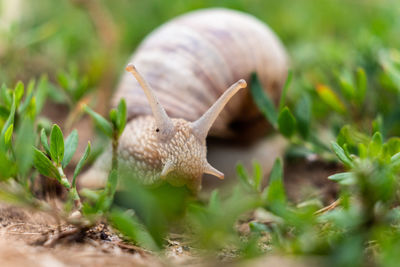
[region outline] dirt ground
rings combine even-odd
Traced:
[[[203,266],[215,266],[217,263],[195,257],[190,248],[181,244],[179,238],[168,240],[168,248],[163,253],[152,253],[125,242],[114,231],[104,224],[100,224],[88,231],[75,233],[73,228],[67,225],[59,224],[55,218],[48,214],[40,212],[34,212],[26,209],[5,204],[0,204],[0,266],[117,266],[174,266],[178,265]],[[303,160],[296,160],[286,164],[285,177],[285,184],[289,197],[296,202],[301,201],[304,197],[321,196],[325,205],[329,204],[335,200],[337,189],[334,184],[326,179],[330,174],[340,171],[340,167],[334,164],[323,163],[318,161],[312,162],[307,162]],[[237,266],[274,266],[278,264],[282,266],[304,266],[317,265],[318,260],[313,259],[301,260],[273,255],[249,261],[239,263],[229,260],[224,260],[224,265]],[[60,232],[74,232],[74,233],[54,242],[51,240]]]
[[[216,266],[220,264],[214,261],[194,257],[186,247],[181,245],[178,241],[169,241],[169,245],[163,254],[151,253],[124,242],[104,225],[99,225],[87,232],[79,238],[75,236],[70,236],[73,241],[66,239],[58,242],[50,247],[42,243],[58,231],[56,220],[47,214],[35,212],[20,208],[1,204],[0,209],[0,266],[5,267],[11,266],[24,267],[28,266],[37,267],[88,266]],[[276,254],[265,257],[238,263],[234,262],[224,261],[224,266],[274,266],[278,264],[282,267],[287,266],[318,266],[318,259],[301,259],[282,257]],[[72,229],[64,225],[59,228],[64,232]]]
[[[109,266],[141,266],[150,264],[153,266],[160,266],[153,256],[142,250],[128,244],[123,243],[121,239],[115,234],[109,231],[107,226],[99,225],[84,234],[72,235],[53,244],[48,241],[60,231],[65,232],[73,229],[65,225],[58,226],[57,220],[48,214],[40,212],[34,212],[25,209],[2,204],[0,207],[0,258],[1,266]]]

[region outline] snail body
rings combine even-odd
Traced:
[[[223,179],[223,174],[211,166],[206,159],[207,152],[205,138],[209,135],[220,137],[230,137],[239,136],[243,132],[250,132],[252,127],[260,129],[259,124],[267,125],[264,119],[255,106],[248,90],[240,90],[246,87],[246,81],[255,72],[273,100],[277,101],[287,73],[287,59],[286,54],[280,42],[266,25],[250,15],[235,11],[223,9],[211,9],[192,12],[173,19],[152,32],[141,44],[130,60],[134,64],[128,64],[127,72],[123,75],[112,103],[114,107],[122,97],[126,100],[128,111],[128,122],[125,130],[120,139],[119,150],[120,159],[135,172],[144,184],[153,184],[165,180],[175,185],[186,185],[195,191],[200,189],[202,173],[208,173]],[[83,178],[87,180],[94,179],[98,180],[101,172],[106,174],[110,159],[109,154],[101,157],[94,166]],[[247,125],[246,129],[231,127],[236,123]]]

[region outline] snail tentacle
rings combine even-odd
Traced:
[[[201,140],[205,139],[211,127],[218,116],[224,107],[235,94],[242,88],[246,88],[247,84],[245,80],[241,79],[226,90],[214,104],[197,120],[191,123],[191,127],[194,134]]]
[[[223,178],[224,180],[224,173],[223,173],[216,169],[207,162],[205,168],[204,173],[213,175],[222,180]]]
[[[152,112],[156,122],[157,127],[157,131],[161,139],[161,140],[165,140],[172,136],[175,130],[172,121],[167,114],[165,110],[159,102],[154,92],[150,86],[137,70],[135,66],[131,63],[127,65],[126,70],[132,74],[136,79],[142,88],[146,96],[151,107]]]

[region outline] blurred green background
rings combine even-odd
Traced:
[[[88,91],[95,92],[100,106],[105,106],[129,57],[143,38],[151,31],[166,21],[176,16],[195,9],[215,7],[225,7],[240,10],[252,14],[268,24],[282,40],[290,55],[294,77],[288,97],[289,103],[293,103],[306,93],[312,98],[313,117],[323,124],[332,126],[338,130],[344,123],[353,122],[364,128],[380,115],[385,117],[383,132],[392,135],[400,133],[400,126],[397,122],[400,112],[398,97],[393,95],[400,90],[400,53],[397,49],[400,44],[400,2],[395,0],[301,0],[263,1],[259,0],[195,1],[186,1],[182,0],[166,1],[157,0],[147,1],[44,0],[40,1],[14,0],[0,0],[0,82],[12,87],[19,80],[26,82],[45,73],[54,85],[73,93],[72,102],[76,104]],[[349,85],[355,84],[354,73],[359,66],[364,69],[368,78],[368,87],[365,103],[355,103]],[[325,101],[319,101],[322,93],[317,88],[323,84],[338,95],[339,107],[334,107]],[[108,109],[96,109],[104,114]],[[52,98],[61,101],[54,93]],[[332,108],[338,112],[332,115]]]
[[[225,7],[241,10],[254,15],[267,23],[278,35],[286,46],[291,56],[293,69],[298,72],[309,73],[315,79],[322,70],[362,65],[367,68],[374,68],[376,64],[373,60],[382,48],[399,46],[400,6],[397,0],[297,0],[267,1],[263,0],[189,1],[180,0],[168,1],[155,0],[130,1],[126,0],[110,1],[80,0],[38,1],[16,0],[0,0],[0,57],[1,63],[0,80],[12,85],[17,79],[26,80],[47,71],[52,78],[58,70],[67,68],[68,64],[76,63],[84,73],[88,73],[91,86],[97,86],[105,70],[113,69],[116,73],[120,73],[128,57],[145,35],[164,22],[176,16],[194,9],[214,7]]]

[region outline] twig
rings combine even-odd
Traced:
[[[119,247],[123,249],[125,249],[132,250],[138,253],[142,256],[145,256],[149,253],[147,252],[142,248],[134,245],[128,244],[126,244],[122,242],[116,242],[115,244]]]
[[[56,242],[65,237],[73,235],[78,233],[83,230],[79,228],[74,228],[64,231],[61,232],[57,231],[57,233],[53,235],[45,242],[43,246],[46,247],[50,247],[54,246]]]
[[[329,205],[325,207],[320,209],[313,214],[315,215],[319,215],[331,210],[332,210],[337,207],[340,203],[340,199],[338,199]]]

